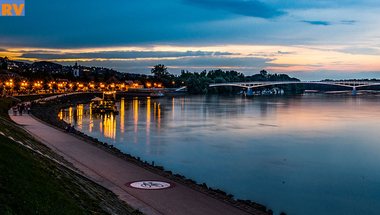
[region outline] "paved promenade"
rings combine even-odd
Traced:
[[[240,214],[247,214],[246,212],[188,187],[169,180],[119,158],[92,145],[76,138],[75,136],[56,129],[37,120],[27,114],[20,116],[14,116],[10,114],[12,120],[21,125],[27,130],[57,153],[61,155],[93,180],[117,194],[120,198],[132,206],[147,214],[203,214],[212,215],[231,214],[235,215]],[[126,183],[136,181],[163,181],[176,186],[168,189],[150,190],[137,189],[125,185]],[[263,214],[259,210],[257,214]]]

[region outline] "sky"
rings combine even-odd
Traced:
[[[340,79],[351,78],[380,78],[380,0],[286,0],[141,0],[137,1],[125,0],[103,1],[92,0],[38,1],[25,0],[24,16],[0,16],[0,57],[6,56],[12,60],[30,62],[46,60],[66,65],[72,65],[77,61],[80,65],[112,68],[122,72],[149,74],[152,67],[158,64],[164,64],[172,74],[180,74],[181,69],[193,72],[218,69],[239,71],[247,75],[257,74],[262,68],[271,73],[284,73],[302,80]]]

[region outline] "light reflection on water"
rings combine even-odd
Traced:
[[[87,105],[68,109],[61,114],[63,119],[74,124],[83,132],[110,144],[125,152],[162,166],[169,170],[195,180],[200,183],[206,182],[210,187],[222,189],[240,199],[250,199],[265,205],[277,214],[283,211],[289,214],[376,214],[380,209],[380,174],[378,165],[380,161],[380,149],[379,142],[380,98],[376,96],[355,96],[312,94],[292,96],[274,96],[247,98],[236,96],[192,96],[173,98],[149,99],[126,99],[117,104],[121,114],[116,116],[108,115],[91,115]]]

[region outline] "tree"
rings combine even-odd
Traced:
[[[163,64],[157,64],[159,65],[156,65],[151,69],[151,73],[154,74],[155,78],[167,78],[171,75],[170,74],[167,70],[167,66],[166,68]]]
[[[99,73],[97,70],[94,76],[94,82],[99,82]]]
[[[196,77],[196,75],[191,75],[185,82],[185,83],[188,89],[188,92],[192,94],[207,94],[208,90],[207,90],[209,83],[210,85],[210,80],[206,77]]]
[[[6,60],[8,58],[2,58],[1,62],[2,64],[1,65],[1,69],[2,69],[6,70],[8,66],[8,64]]]
[[[109,71],[107,69],[103,76],[103,82],[107,81],[108,79],[112,77]]]
[[[260,75],[267,78],[268,74],[266,70],[261,70],[260,73]]]

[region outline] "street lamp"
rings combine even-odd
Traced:
[[[37,95],[39,91],[39,90],[42,85],[43,82],[42,81],[38,81],[34,83],[34,86],[37,90]]]
[[[28,83],[24,80],[21,84],[22,93],[24,93],[24,90],[26,90]]]
[[[11,78],[10,80],[6,82],[6,87],[9,88],[10,88],[10,94],[13,95],[13,81]]]

